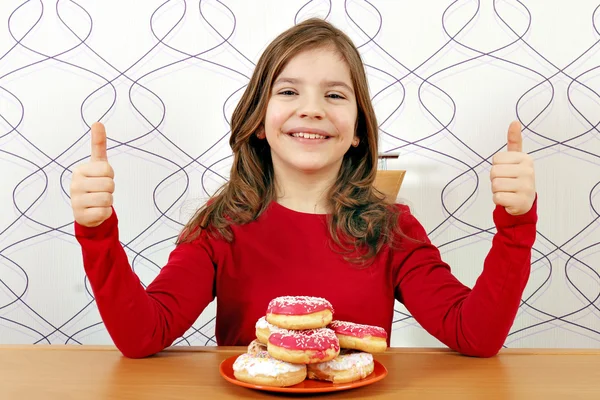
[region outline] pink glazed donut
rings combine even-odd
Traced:
[[[290,330],[286,332],[273,332],[269,337],[267,347],[268,353],[274,358],[291,363],[298,364],[308,364],[324,362],[331,360],[338,356],[340,349],[339,341],[335,334],[331,329],[325,328],[314,329],[294,331]]]
[[[382,328],[376,326],[366,325],[343,321],[331,321],[328,327],[334,331],[340,343],[340,347],[346,349],[353,349],[370,353],[379,353],[384,352],[387,348],[387,332]]]
[[[334,311],[330,302],[325,299],[317,297],[301,296],[285,296],[272,299],[267,308],[266,321],[280,328],[296,330],[324,328],[332,321]]]

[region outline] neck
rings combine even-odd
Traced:
[[[275,182],[277,194],[277,202],[285,207],[299,212],[319,214],[325,214],[330,212],[326,196],[330,188],[334,183],[337,176],[337,171],[322,171],[311,173],[283,168],[274,168],[275,176]]]

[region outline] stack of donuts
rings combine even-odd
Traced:
[[[266,314],[256,322],[256,339],[248,346],[248,351],[237,358],[233,365],[234,375],[238,380],[258,385],[284,387],[295,385],[307,379],[321,380],[336,383],[346,383],[362,379],[371,374],[374,368],[372,353],[384,352],[387,347],[387,333],[383,328],[344,321],[333,320],[334,310],[330,302],[323,298],[303,296],[286,296],[273,299],[268,305]]]

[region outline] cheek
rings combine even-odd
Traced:
[[[284,108],[279,107],[275,104],[270,104],[267,110],[265,118],[265,128],[268,134],[274,133],[278,133],[281,129],[281,127],[287,118]]]
[[[344,134],[344,136],[352,138],[354,136],[357,117],[357,113],[352,110],[345,110],[344,112],[336,113],[335,118],[335,124],[339,132]]]

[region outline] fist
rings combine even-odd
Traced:
[[[91,157],[88,163],[81,164],[74,170],[70,188],[71,204],[75,221],[81,225],[88,227],[94,227],[99,225],[111,216],[112,212],[114,186],[114,172],[107,159],[107,144],[105,128],[100,122],[92,124],[91,131]]]
[[[493,158],[492,166],[490,176],[494,203],[504,207],[509,214],[514,215],[519,215],[527,213],[532,207],[536,195],[534,165],[533,160],[529,155],[522,152],[522,139],[521,126],[518,121],[513,121],[509,126],[507,138],[507,151],[498,153]]]

